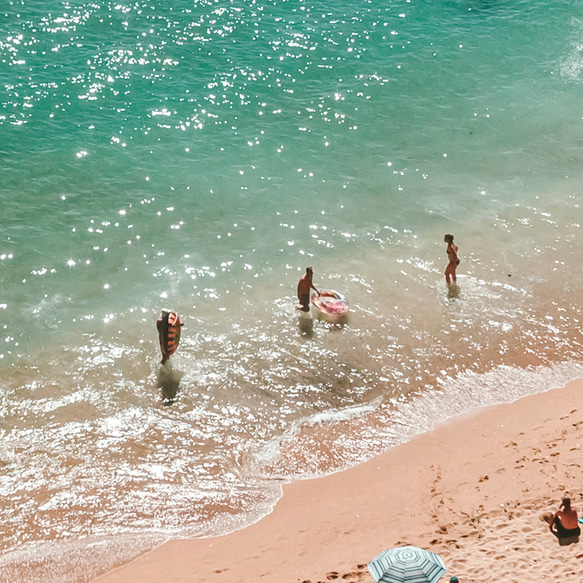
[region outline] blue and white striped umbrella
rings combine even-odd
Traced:
[[[437,554],[414,546],[404,546],[383,551],[368,564],[368,568],[374,580],[379,583],[436,583],[446,571],[443,561]]]

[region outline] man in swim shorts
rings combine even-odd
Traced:
[[[445,276],[447,285],[450,286],[453,280],[454,285],[456,282],[456,269],[460,262],[458,255],[458,248],[453,242],[455,237],[451,234],[446,234],[443,241],[447,243],[447,253],[449,260],[448,264],[445,271]]]
[[[549,521],[549,527],[551,532],[559,539],[575,537],[579,536],[581,531],[578,522],[577,510],[571,506],[570,498],[567,497],[563,499],[558,511],[553,515]]]
[[[298,284],[297,293],[299,303],[296,307],[296,309],[301,310],[305,312],[309,312],[310,296],[310,290],[313,289],[320,295],[320,293],[314,286],[312,282],[313,272],[312,267],[308,267],[305,274],[300,279]]]

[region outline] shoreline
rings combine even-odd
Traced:
[[[556,510],[561,498],[568,493],[582,516],[583,496],[581,450],[583,446],[583,378],[561,388],[526,397],[509,404],[489,406],[449,420],[361,465],[329,476],[286,484],[283,495],[271,514],[243,530],[215,538],[173,540],[119,568],[93,579],[94,583],[157,583],[161,580],[179,582],[256,583],[261,580],[295,583],[315,583],[339,579],[348,582],[373,582],[365,565],[384,548],[410,543],[440,553],[448,569],[441,582],[456,574],[462,583],[475,583],[491,580],[533,580],[580,581],[583,574],[583,542],[561,548],[541,518],[544,513]]]

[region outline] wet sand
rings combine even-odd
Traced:
[[[583,380],[574,381],[566,387],[519,400],[513,404],[488,407],[439,425],[436,429],[353,469],[320,479],[297,482],[285,486],[284,495],[271,514],[254,525],[230,535],[206,539],[173,541],[98,579],[94,583],[206,583],[268,583],[373,582],[365,565],[383,549],[410,543],[440,553],[448,570],[441,582],[456,574],[461,583],[556,581],[583,581],[583,542],[561,547],[542,518],[544,514],[556,510],[563,495],[570,495],[575,507],[583,511]]]

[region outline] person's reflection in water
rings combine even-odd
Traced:
[[[300,333],[304,336],[308,338],[312,337],[314,333],[313,328],[313,323],[314,321],[310,313],[301,312],[300,318],[299,316],[298,320],[298,324]]]
[[[170,361],[160,367],[158,378],[158,386],[161,390],[162,394],[162,401],[164,405],[172,405],[175,401],[177,392],[178,392],[180,381],[183,375],[183,372],[174,370]]]
[[[458,299],[460,295],[461,290],[459,286],[457,284],[453,284],[448,287],[447,298],[451,300],[452,299]]]

